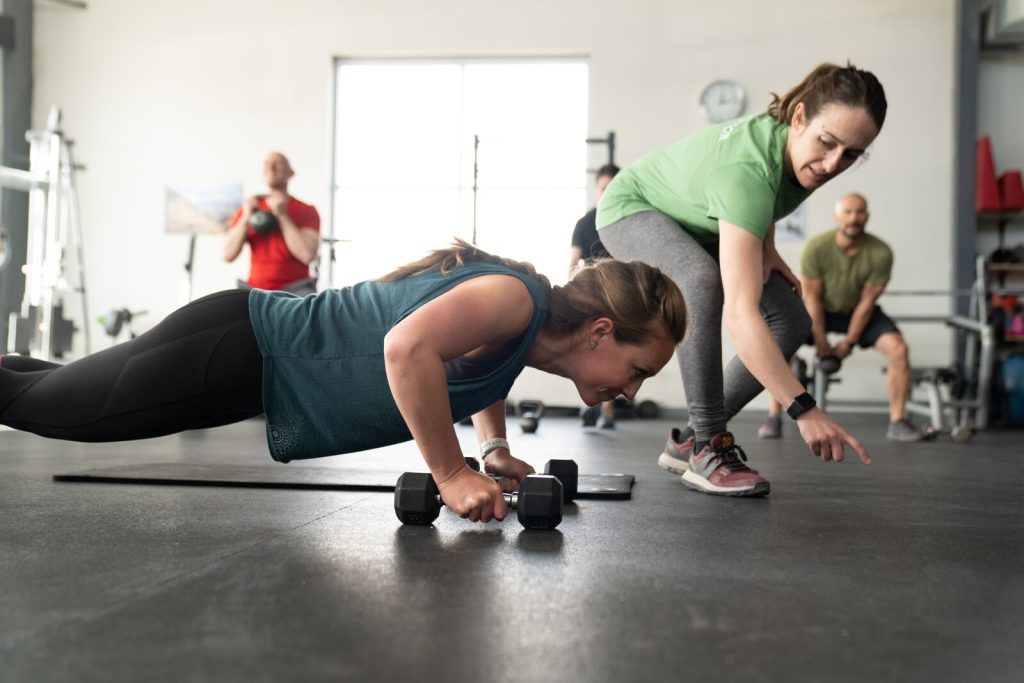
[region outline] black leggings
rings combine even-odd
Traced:
[[[0,423],[51,438],[89,442],[118,441],[156,437],[190,429],[216,427],[262,414],[262,358],[252,329],[248,308],[249,291],[234,290],[212,294],[188,304],[139,337],[63,366],[31,358],[12,356],[0,359]]]

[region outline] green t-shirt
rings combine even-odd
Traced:
[[[730,222],[763,239],[772,222],[792,212],[812,192],[801,187],[784,173],[784,154],[789,128],[765,113],[705,128],[669,146],[651,153],[617,174],[602,196],[596,222],[600,229],[631,215],[647,211],[658,211],[672,218],[701,243],[718,240],[718,220]]]
[[[800,268],[802,276],[822,280],[824,309],[829,313],[851,314],[860,299],[864,285],[870,283],[886,285],[890,278],[893,260],[892,251],[885,242],[871,234],[865,232],[863,244],[854,255],[849,256],[840,249],[835,240],[836,230],[831,230],[814,236],[808,240],[801,255]]]

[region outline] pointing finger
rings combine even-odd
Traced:
[[[848,434],[844,435],[844,441],[856,452],[858,456],[865,465],[869,465],[872,463],[872,459],[866,449],[860,441],[854,437]]]

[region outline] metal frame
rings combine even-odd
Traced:
[[[22,352],[27,351],[36,357],[49,361],[55,353],[54,338],[57,325],[63,321],[56,316],[62,308],[61,293],[76,292],[81,298],[86,354],[91,348],[82,243],[81,223],[78,205],[72,144],[60,130],[61,112],[56,106],[50,111],[46,131],[28,131],[25,136],[30,146],[28,171],[0,166],[0,186],[29,194],[26,264],[22,268],[25,278],[25,288],[20,313],[10,314],[7,349]],[[77,286],[71,286],[64,277],[66,250],[73,241],[76,250],[78,280]],[[17,330],[22,323],[30,326],[27,349],[19,348]]]

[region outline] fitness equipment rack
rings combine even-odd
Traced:
[[[62,112],[54,106],[49,113],[46,130],[26,132],[30,148],[28,171],[0,166],[0,186],[29,193],[29,203],[26,263],[22,270],[26,278],[25,292],[20,313],[11,313],[9,322],[8,351],[29,354],[44,360],[62,356],[70,348],[74,325],[63,317],[62,294],[74,293],[80,296],[86,354],[90,352],[89,318],[86,294],[82,236],[75,172],[83,167],[76,165],[72,150],[73,142],[65,137],[60,128]],[[77,286],[69,284],[65,274],[65,257],[69,244],[73,244],[78,276]]]
[[[610,130],[604,138],[588,138],[584,141],[589,145],[606,145],[608,154],[607,164],[614,164],[615,151],[616,145],[616,133]],[[597,169],[587,169],[591,172],[595,172],[596,174]]]

